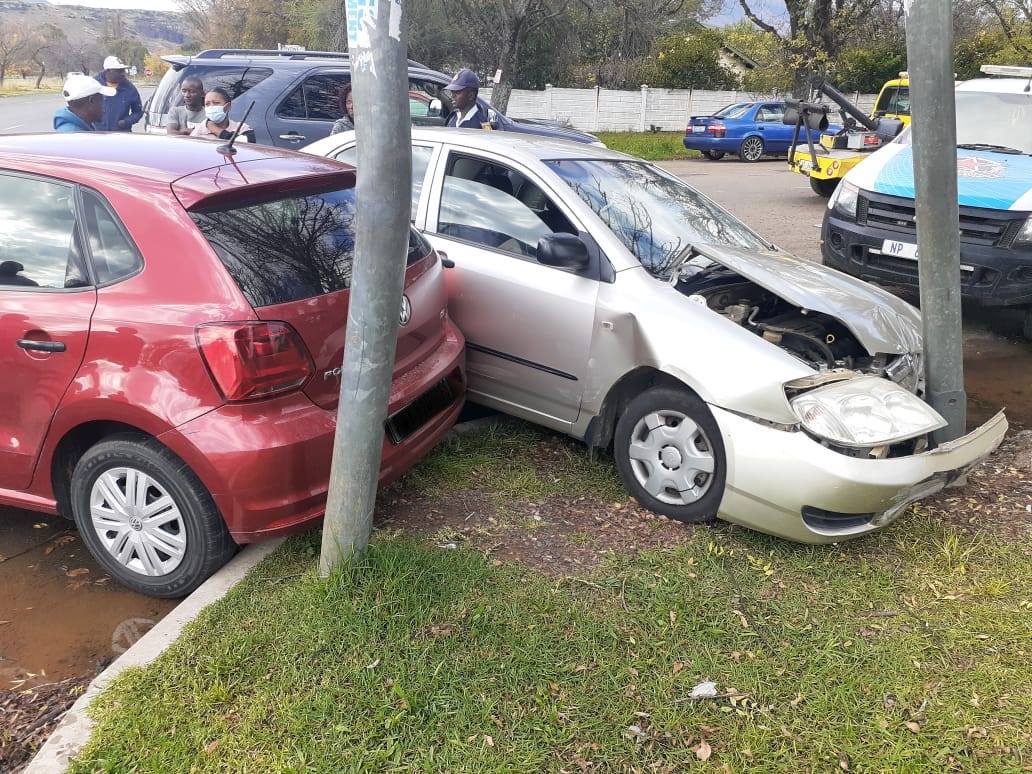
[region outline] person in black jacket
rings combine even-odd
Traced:
[[[455,110],[448,118],[446,125],[450,127],[482,129],[490,127],[490,117],[487,111],[478,101],[478,96],[480,85],[479,78],[469,69],[464,68],[459,71],[445,90],[450,93]]]

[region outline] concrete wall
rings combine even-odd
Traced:
[[[506,113],[513,118],[531,118],[557,120],[586,131],[648,131],[652,125],[664,131],[683,131],[689,116],[710,114],[734,102],[767,99],[777,100],[778,96],[738,91],[681,90],[643,87],[635,91],[599,89],[569,89],[550,86],[541,91],[513,90]],[[877,95],[849,94],[850,98],[865,112],[869,113]],[[490,100],[490,90],[483,90],[481,95]]]

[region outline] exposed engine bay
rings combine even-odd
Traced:
[[[820,373],[841,370],[888,377],[913,392],[919,392],[919,372],[910,356],[868,352],[845,325],[830,315],[799,308],[760,286],[719,264],[711,264],[702,268],[687,264],[675,279],[677,289],[687,296],[795,356]]]

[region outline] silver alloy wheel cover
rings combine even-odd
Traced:
[[[93,527],[101,543],[111,556],[126,569],[146,577],[161,577],[173,572],[186,556],[187,534],[185,521],[175,501],[157,481],[142,471],[129,467],[116,467],[104,471],[94,482],[90,495],[90,516]]]
[[[672,505],[686,505],[698,501],[710,488],[714,477],[715,463],[711,442],[701,427],[683,413],[673,410],[661,410],[648,413],[636,423],[631,435],[628,453],[631,469],[637,481],[651,496],[664,503]]]
[[[743,155],[749,160],[757,160],[762,156],[763,148],[763,144],[761,139],[757,137],[750,137],[743,141]],[[755,152],[752,151],[755,147]]]

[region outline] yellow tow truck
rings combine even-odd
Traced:
[[[850,170],[887,142],[891,141],[910,121],[909,79],[907,72],[901,72],[898,78],[887,81],[883,86],[870,116],[864,114],[833,86],[824,82],[817,89],[816,98],[826,97],[839,106],[843,122],[842,128],[838,132],[821,134],[817,143],[812,143],[807,132],[801,132],[806,141],[799,143],[800,131],[805,124],[811,129],[826,130],[829,125],[827,119],[828,107],[814,103],[789,101],[784,123],[797,123],[797,129],[789,151],[788,162],[791,169],[808,177],[813,191],[822,197],[828,197],[833,193],[839,182]]]

